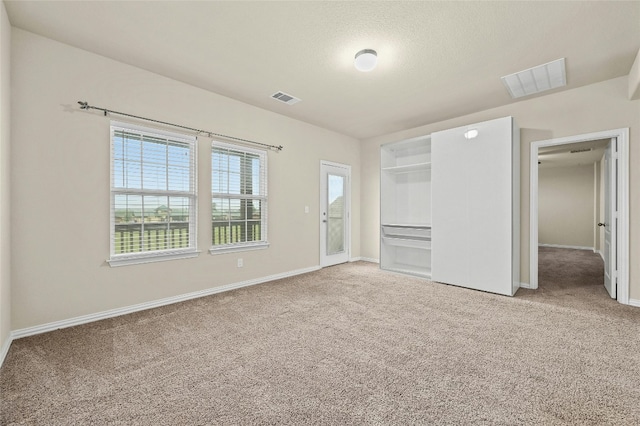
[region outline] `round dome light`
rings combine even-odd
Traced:
[[[354,64],[356,69],[363,72],[368,72],[372,70],[376,67],[377,63],[377,51],[370,49],[364,49],[356,53]]]

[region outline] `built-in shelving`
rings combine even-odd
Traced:
[[[388,263],[384,269],[389,271],[407,274],[430,278],[431,274],[431,268],[429,267],[411,265],[399,263]]]
[[[430,138],[426,136],[381,146],[381,194],[380,263],[382,269],[425,277],[429,277],[431,272],[431,155]]]
[[[386,172],[395,173],[408,173],[418,171],[429,170],[431,167],[431,162],[425,162],[421,163],[408,164],[397,166],[383,167],[382,170]]]

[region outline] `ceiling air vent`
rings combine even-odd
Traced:
[[[289,105],[292,105],[301,101],[300,99],[293,96],[280,91],[271,95],[272,98]]]
[[[593,148],[583,148],[579,149],[575,149],[570,151],[570,153],[575,153],[588,152],[593,150]]]
[[[512,74],[500,78],[513,99],[536,94],[548,90],[564,86],[566,85],[565,59],[563,58]]]

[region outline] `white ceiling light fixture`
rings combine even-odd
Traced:
[[[465,138],[468,139],[472,139],[477,137],[479,133],[477,129],[470,129],[464,133]]]
[[[356,69],[362,72],[368,72],[372,70],[376,67],[377,63],[377,52],[372,49],[364,49],[356,53],[354,63]]]
[[[561,87],[566,85],[565,59],[563,58],[557,60],[502,77],[500,77],[512,98],[517,98],[536,94],[544,91]]]

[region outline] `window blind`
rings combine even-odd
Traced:
[[[150,256],[179,251],[196,251],[196,138],[157,130],[124,124],[112,123],[111,130],[111,258],[124,258]]]
[[[211,170],[212,192],[212,250],[233,247],[253,246],[267,243],[267,151],[248,148],[236,145],[213,141],[212,146],[212,166]]]

